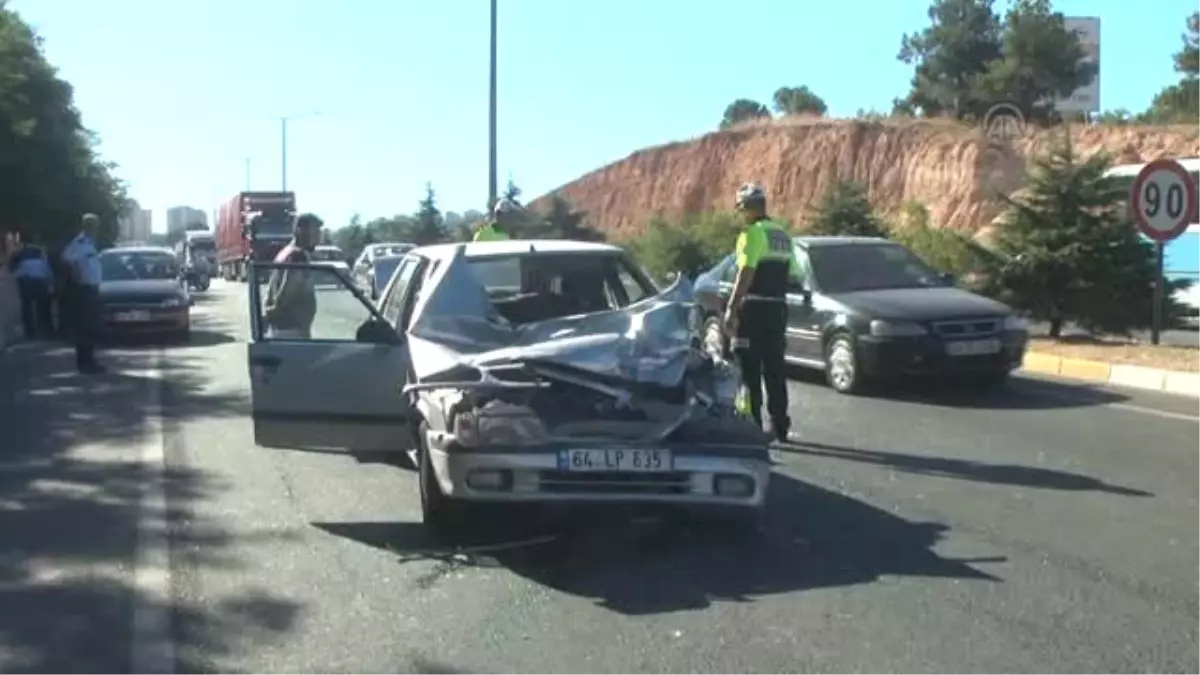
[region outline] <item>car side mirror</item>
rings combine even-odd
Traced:
[[[668,283],[672,283],[678,279],[682,275],[682,271],[673,271],[666,274],[666,280]]]
[[[375,344],[397,344],[403,339],[387,322],[375,318],[371,318],[363,323],[356,332],[356,342]]]

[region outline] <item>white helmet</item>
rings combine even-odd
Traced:
[[[497,200],[493,208],[493,215],[506,214],[513,214],[519,212],[522,208],[514,201],[507,198],[502,198]]]
[[[742,207],[749,203],[757,202],[761,203],[765,203],[766,199],[766,194],[764,189],[759,183],[749,182],[739,187],[736,194],[735,203],[737,207]]]

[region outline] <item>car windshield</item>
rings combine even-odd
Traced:
[[[215,251],[215,243],[213,239],[209,238],[199,238],[190,240],[188,246],[195,252],[206,253]]]
[[[118,281],[156,279],[173,279],[178,277],[178,263],[174,255],[162,252],[105,251],[100,256],[102,279],[106,281]]]
[[[253,230],[256,235],[267,235],[271,236],[288,235],[292,234],[293,224],[293,219],[285,214],[278,214],[268,213],[256,215],[251,219],[250,224]]]
[[[403,259],[401,256],[390,256],[383,258],[377,259],[374,270],[378,287],[382,289],[390,280],[393,273]]]
[[[470,260],[473,271],[486,290],[499,314],[513,324],[522,324],[562,317],[617,309],[655,295],[657,291],[645,276],[623,255],[607,252],[589,253],[539,253],[480,257]]]
[[[947,285],[942,277],[915,255],[898,244],[857,244],[812,246],[807,249],[814,277],[820,290],[826,293],[843,293],[870,290],[936,287]]]
[[[312,255],[312,259],[316,261],[343,261],[345,258],[344,254],[340,249],[334,248],[317,248]]]

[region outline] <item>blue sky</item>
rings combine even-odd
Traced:
[[[367,218],[413,211],[427,181],[432,182],[444,211],[483,207],[487,194],[488,0],[106,0],[14,0],[10,4],[44,36],[48,57],[72,84],[86,125],[101,135],[103,156],[116,162],[134,197],[154,211],[155,230],[164,228],[166,207],[184,203],[207,210],[244,187],[248,156],[254,189],[277,189],[280,184],[280,123],[269,116],[321,113],[289,124],[288,188],[295,190],[301,209],[319,212],[331,226],[343,225],[355,211]],[[895,59],[901,35],[926,26],[927,1],[705,0],[500,0],[499,79],[499,160],[501,185],[510,174],[529,196],[541,194],[643,147],[697,136],[714,129],[726,104],[739,96],[767,101],[777,86],[806,84],[826,100],[833,116],[850,116],[860,108],[888,111],[892,98],[904,94],[912,71]],[[1101,91],[1103,108],[1142,110],[1162,87],[1177,80],[1170,61],[1196,0],[1058,0],[1054,7],[1068,16],[1099,16],[1102,22]]]

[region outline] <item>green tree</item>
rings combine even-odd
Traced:
[[[915,67],[909,95],[893,103],[895,112],[927,116],[950,115],[960,119],[980,120],[991,106],[1002,101],[1012,102],[1031,120],[1057,120],[1052,98],[1066,95],[1091,82],[1097,73],[1094,65],[1083,61],[1085,53],[1077,35],[1066,28],[1063,15],[1052,10],[1049,0],[1015,0],[1002,19],[994,10],[994,0],[933,0],[929,12],[931,25],[920,33],[903,36],[899,59]]]
[[[783,115],[813,114],[823,116],[827,111],[827,106],[824,100],[813,92],[806,85],[797,87],[780,87],[773,95],[773,103],[776,112]]]
[[[952,115],[958,118],[982,118],[991,102],[978,100],[975,90],[980,79],[988,70],[989,64],[1001,57],[1002,32],[999,18],[993,8],[994,0],[934,0],[927,13],[931,25],[920,32],[902,37],[898,60],[915,67],[909,95],[894,102],[895,112],[928,116]]]
[[[982,288],[983,278],[995,259],[992,253],[965,234],[955,230],[935,227],[930,221],[928,209],[920,202],[910,201],[903,206],[901,221],[890,229],[889,236],[912,251],[936,270],[951,274],[969,286]]]
[[[631,249],[643,266],[660,280],[665,280],[670,273],[679,272],[691,279],[711,267],[733,251],[738,234],[745,228],[736,214],[721,212],[708,212],[688,215],[677,221],[670,220],[660,214],[654,217],[647,226],[644,233],[631,243]]]
[[[859,182],[848,180],[839,180],[830,186],[813,212],[806,221],[805,232],[811,235],[885,237],[888,230],[876,215],[869,198],[866,186]]]
[[[767,107],[759,102],[747,99],[736,99],[725,108],[719,129],[727,129],[740,123],[758,119],[769,119],[771,114]]]
[[[1049,322],[1051,337],[1059,337],[1066,321],[1074,322],[1090,332],[1123,333],[1149,325],[1155,272],[1153,247],[1142,239],[1126,214],[1127,190],[1104,173],[1112,166],[1109,158],[1101,154],[1080,162],[1066,138],[1041,157],[1035,158],[1026,189],[1012,197],[1002,197],[1008,208],[995,245],[1000,263],[994,277],[994,293],[1017,309],[1028,311],[1035,319]],[[1165,317],[1177,317],[1180,309],[1169,296],[1187,284],[1170,284]]]
[[[1096,65],[1083,60],[1086,54],[1077,35],[1066,27],[1063,14],[1052,10],[1050,0],[1016,0],[1005,16],[1001,60],[992,63],[980,83],[980,90],[986,101],[1007,100],[1014,103],[1030,120],[1058,120],[1054,98],[1068,96],[1078,88],[1090,84],[1097,74]]]
[[[209,227],[203,222],[198,221],[194,221],[185,225],[185,231],[208,231]]]
[[[1183,76],[1179,83],[1164,88],[1154,99],[1149,109],[1140,117],[1145,121],[1163,123],[1177,122],[1182,123],[1188,122],[1195,123],[1200,114],[1200,45],[1200,11],[1189,16],[1187,20],[1187,29],[1183,36],[1183,49],[1174,55],[1175,69]]]
[[[560,195],[556,194],[550,196],[548,207],[544,211],[533,216],[529,225],[526,229],[530,236],[543,238],[564,239],[580,241],[605,241],[605,236],[601,231],[586,225],[586,212],[575,210],[570,202]]]
[[[114,165],[101,160],[96,153],[97,139],[83,127],[79,111],[74,107],[72,87],[57,76],[56,71],[44,58],[41,40],[17,13],[0,2],[0,222],[27,225],[34,237],[53,247],[63,243],[77,230],[81,213],[94,212],[101,218],[100,244],[110,244],[117,236],[117,219],[127,202],[123,185],[114,177]]]
[[[436,205],[435,194],[431,184],[426,183],[426,196],[420,202],[418,211],[414,216],[414,225],[411,236],[411,242],[419,246],[441,242],[447,240],[447,233],[442,216]]]
[[[522,190],[515,184],[514,180],[510,177],[507,182],[506,186],[502,195],[502,197],[520,205],[520,195],[522,194]]]

